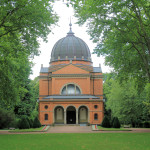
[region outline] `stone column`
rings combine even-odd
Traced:
[[[76,124],[78,124],[78,111],[76,111]]]
[[[64,111],[64,124],[66,124],[66,111]]]

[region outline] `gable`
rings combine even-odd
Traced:
[[[68,65],[52,73],[55,74],[85,74],[89,73],[89,72],[85,70],[75,66],[71,64],[69,65]]]

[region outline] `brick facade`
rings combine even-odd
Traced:
[[[66,56],[66,60],[51,61],[48,68],[42,66],[41,69],[39,79],[39,119],[42,125],[47,125],[60,123],[61,124],[79,124],[84,123],[97,124],[101,123],[104,115],[103,104],[103,82],[101,68],[97,67],[93,67],[92,62],[83,59],[77,60],[75,58],[70,61]]]

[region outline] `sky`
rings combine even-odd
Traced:
[[[97,57],[97,55],[96,54],[92,54],[93,50],[96,45],[90,40],[90,36],[87,34],[86,29],[87,31],[86,25],[80,26],[77,23],[76,25],[77,20],[78,19],[74,17],[74,13],[73,8],[69,7],[69,9],[63,1],[56,1],[54,5],[54,11],[58,14],[59,18],[58,26],[54,26],[52,31],[48,36],[48,42],[46,43],[41,41],[40,43],[40,47],[39,49],[41,52],[39,56],[35,56],[33,60],[34,65],[32,68],[32,75],[30,75],[30,79],[34,79],[35,77],[39,76],[40,68],[41,68],[41,64],[43,64],[43,67],[48,67],[49,65],[51,53],[51,51],[55,43],[60,39],[66,36],[69,31],[69,30],[70,16],[71,18],[72,26],[72,30],[75,34],[75,36],[81,38],[88,46],[91,52],[91,55],[94,67],[98,67],[100,63],[101,65],[102,71],[103,73],[110,72],[112,69],[107,66],[104,65],[104,57]]]

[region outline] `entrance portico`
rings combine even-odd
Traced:
[[[61,106],[56,106],[54,110],[54,119],[55,117],[54,121],[55,119],[54,123],[57,124],[77,124],[88,123],[88,108],[85,106],[81,106],[77,109],[76,107],[71,105],[72,106],[68,106],[65,110],[65,108]]]

